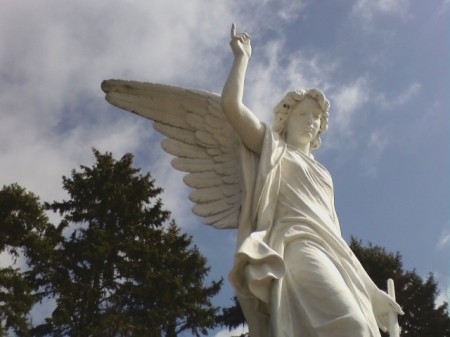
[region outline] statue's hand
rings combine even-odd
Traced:
[[[235,56],[246,56],[250,59],[252,52],[252,48],[250,42],[251,39],[249,34],[245,33],[236,33],[236,27],[234,23],[232,24],[231,33],[231,40],[230,45],[233,52]]]
[[[393,312],[398,315],[403,315],[404,313],[402,309],[398,303],[385,292],[378,289],[378,291],[373,295],[372,300],[372,304],[375,317],[378,325],[382,330],[386,332],[389,326],[389,313]]]

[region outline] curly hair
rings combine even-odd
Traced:
[[[286,140],[286,132],[288,119],[294,108],[301,101],[308,96],[317,101],[322,111],[320,119],[320,127],[317,135],[311,142],[311,149],[315,149],[319,147],[321,143],[320,135],[328,129],[328,120],[330,103],[322,91],[318,89],[310,89],[308,90],[302,89],[288,92],[280,102],[275,107],[273,111],[275,115],[274,123],[272,129],[280,135],[280,137]]]

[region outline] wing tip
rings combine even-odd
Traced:
[[[120,80],[113,79],[109,79],[107,80],[103,80],[101,83],[101,88],[103,92],[107,94],[112,90],[113,84],[113,83],[118,81]]]
[[[109,89],[108,82],[108,80],[103,80],[101,83],[101,88],[103,92],[108,93]]]

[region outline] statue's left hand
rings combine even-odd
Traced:
[[[398,315],[403,315],[404,313],[402,309],[398,303],[385,292],[378,289],[372,297],[372,303],[374,314],[378,324],[379,328],[383,330],[383,331],[387,331],[389,326],[389,313],[392,312],[396,313]]]

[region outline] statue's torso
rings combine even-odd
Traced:
[[[274,219],[275,221],[271,230],[271,244],[276,246],[282,241],[286,235],[295,236],[295,231],[303,232],[306,227],[309,232],[328,232],[332,235],[340,235],[340,230],[334,207],[334,196],[332,179],[328,171],[319,163],[313,159],[295,150],[288,147],[281,161],[281,174],[279,191]],[[303,233],[296,233],[300,235]]]

